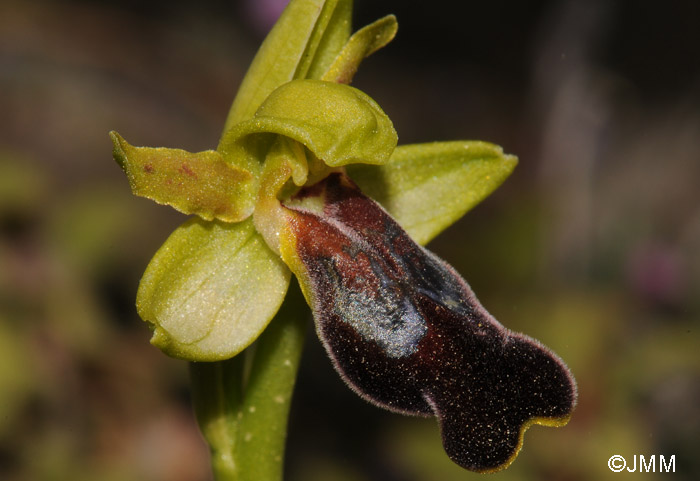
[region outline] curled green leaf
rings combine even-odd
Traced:
[[[384,206],[388,211],[417,242],[424,245],[457,220],[492,192],[510,175],[517,163],[517,157],[503,153],[502,147],[485,142],[475,141],[452,141],[400,146],[393,152],[390,162],[382,166],[359,165],[347,166],[348,173],[364,192]]]
[[[250,135],[271,133],[283,135],[301,143],[329,166],[336,167],[356,162],[378,164],[387,162],[397,142],[397,135],[389,118],[371,98],[359,90],[350,86],[315,80],[294,80],[275,90],[258,109],[253,119],[238,124],[229,131],[218,148],[225,158],[249,157],[243,165],[254,163],[260,153],[250,146]]]
[[[364,27],[353,34],[321,79],[344,84],[350,83],[362,60],[389,43],[394,37],[398,29],[398,24],[394,15],[388,15]]]
[[[151,342],[170,356],[193,361],[210,361],[226,359],[237,354],[256,339],[276,313],[285,296],[291,273],[278,257],[269,249],[260,235],[255,231],[251,218],[236,224],[203,221],[194,217],[178,228],[161,247],[149,264],[139,286],[137,297],[137,309],[140,316],[155,328]]]
[[[134,194],[151,199],[161,204],[169,205],[181,212],[188,214],[195,214],[207,220],[218,219],[228,222],[237,222],[249,216],[254,208],[255,185],[253,175],[248,171],[227,163],[219,153],[211,150],[193,153],[178,149],[140,147],[131,146],[117,132],[110,132],[114,147],[114,157],[126,174]]]

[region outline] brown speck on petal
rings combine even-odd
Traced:
[[[192,177],[197,178],[197,174],[190,168],[188,164],[184,163],[183,163],[178,171]]]

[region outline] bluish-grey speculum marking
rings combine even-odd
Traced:
[[[378,296],[371,296],[365,293],[339,287],[333,294],[337,301],[334,310],[340,320],[350,325],[368,342],[376,342],[386,353],[388,357],[397,358],[409,356],[417,352],[419,342],[425,335],[428,329],[425,321],[407,298],[397,296],[395,292],[383,292]]]
[[[561,425],[566,423],[576,403],[576,385],[565,364],[553,353],[532,338],[505,329],[482,307],[467,284],[450,266],[414,242],[380,206],[362,194],[350,180],[341,174],[333,174],[299,196],[318,195],[324,202],[323,212],[306,211],[298,207],[288,207],[298,255],[305,271],[298,274],[311,292],[313,310],[318,332],[336,368],[352,389],[372,403],[393,411],[417,415],[435,415],[438,419],[446,452],[458,465],[479,472],[495,471],[508,465],[520,449],[523,431],[531,424]]]

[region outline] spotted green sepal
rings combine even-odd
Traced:
[[[251,218],[239,223],[206,222],[194,217],[175,230],[151,260],[140,283],[137,298],[138,314],[153,327],[152,343],[170,356],[193,361],[215,361],[233,357],[256,339],[276,313],[285,296],[290,278],[290,271],[267,246],[261,236],[255,231]]]
[[[191,153],[180,149],[137,147],[130,145],[117,132],[110,132],[114,147],[113,156],[126,174],[134,194],[151,199],[160,204],[168,205],[185,214],[195,214],[206,220],[218,219],[228,222],[238,222],[249,216],[254,209],[255,191],[255,179],[249,171],[226,162],[218,152],[212,150],[195,153]]]
[[[426,244],[443,230],[456,221],[498,187],[511,174],[517,163],[517,157],[503,153],[502,147],[485,142],[475,141],[453,141],[399,146],[395,149],[389,162],[381,166],[355,165],[347,167],[348,174],[359,185],[363,192],[379,202],[419,244]]]
[[[219,152],[226,158],[236,158],[244,165],[254,165],[260,154],[258,134],[278,134],[299,142],[331,168],[353,163],[381,164],[387,162],[397,143],[397,135],[391,121],[374,100],[359,90],[346,85],[316,80],[294,80],[275,90],[258,109],[252,119],[240,123],[229,130],[219,147]]]

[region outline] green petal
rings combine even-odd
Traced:
[[[170,356],[195,361],[210,361],[226,359],[234,356],[255,340],[276,313],[284,298],[290,280],[290,272],[278,257],[268,248],[260,235],[255,231],[251,219],[235,224],[205,222],[197,218],[192,218],[173,232],[151,261],[141,281],[137,296],[137,309],[141,318],[153,325],[154,333],[151,342]]]
[[[396,148],[389,163],[381,166],[358,165],[348,166],[348,173],[364,192],[384,206],[388,211],[417,242],[425,244],[458,219],[492,192],[508,177],[518,162],[515,156],[504,154],[500,147],[489,143],[476,141],[453,141],[401,146]]]
[[[286,136],[301,143],[329,166],[334,167],[356,162],[378,164],[387,162],[397,142],[397,135],[389,118],[371,98],[359,90],[349,86],[315,80],[295,80],[284,85],[273,92],[258,109],[253,119],[238,124],[229,131],[218,148],[225,158],[238,158],[246,155],[249,159],[244,165],[252,164],[259,155],[258,149],[250,147],[252,134],[274,133]]]
[[[318,53],[320,67],[324,64],[322,59],[327,56],[334,57],[348,38],[350,29],[350,18],[352,2],[345,0],[292,0],[264,41],[252,62],[242,82],[228,115],[224,129],[224,134],[238,122],[251,118],[257,109],[273,90],[292,80],[306,77],[313,65]]]
[[[395,37],[398,27],[395,15],[388,15],[357,31],[349,40],[322,78],[328,81],[345,84],[350,83],[362,60],[387,44]]]
[[[222,156],[216,151],[207,151],[192,153],[178,149],[134,147],[129,144],[116,132],[110,132],[114,147],[114,157],[126,174],[134,194],[151,199],[161,204],[169,205],[181,212],[188,214],[195,214],[207,220],[218,219],[229,222],[237,222],[249,216],[254,209],[255,193],[254,179],[250,172],[225,162]]]

